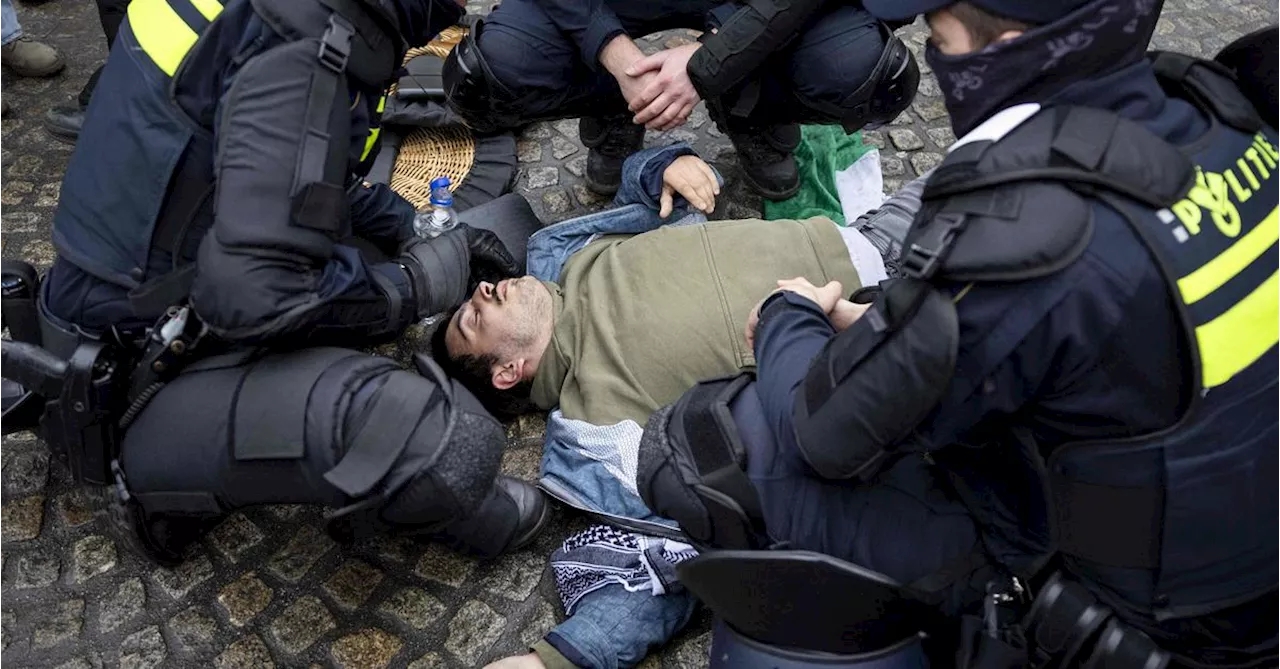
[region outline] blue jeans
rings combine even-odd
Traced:
[[[818,483],[794,474],[793,464],[771,452],[759,454],[750,475],[762,496],[775,500],[791,495],[800,496],[812,511],[820,510],[834,519],[845,513],[852,516],[843,534],[835,524],[797,522],[781,516],[771,519],[779,525],[768,529],[789,535],[795,544],[859,562],[909,583],[967,552],[977,539],[971,522],[958,506],[936,495],[924,471],[907,463],[893,469],[885,486],[871,494],[846,495],[839,485]],[[573,663],[594,669],[615,669],[637,665],[650,651],[671,639],[690,620],[697,601],[687,592],[654,596],[648,591],[630,592],[616,584],[585,595],[572,615],[548,634],[546,639]],[[877,246],[893,276],[904,239],[919,205],[928,173],[907,184],[879,207],[849,223]],[[922,556],[915,546],[931,544],[921,539],[932,537],[936,551]],[[899,524],[906,522],[909,532],[898,532]]]
[[[3,35],[0,44],[7,45],[11,42],[23,36],[22,28],[12,4],[12,0],[0,0],[0,27],[3,31]]]

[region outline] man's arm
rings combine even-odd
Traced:
[[[296,175],[308,162],[302,158],[310,76],[280,77],[280,71],[313,72],[315,55],[307,50],[281,48],[254,57],[243,66],[220,101],[215,136],[215,221],[200,248],[191,299],[199,314],[217,335],[234,340],[263,341],[309,329],[320,323],[367,337],[393,333],[412,320],[413,295],[403,271],[396,264],[377,267],[366,264],[354,250],[341,248],[334,242],[350,230],[348,205],[340,185],[345,178],[348,132],[329,139],[343,146],[329,148],[321,186],[303,195]],[[348,105],[347,90],[337,85],[331,105]]]
[[[396,193],[385,183],[367,185],[359,184],[349,192],[352,226],[354,234],[378,245],[389,254],[414,235],[413,220],[416,212],[412,204]]]

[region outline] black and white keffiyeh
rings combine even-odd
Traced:
[[[696,550],[688,544],[663,538],[626,532],[598,524],[570,537],[551,556],[551,567],[567,615],[572,615],[575,607],[585,595],[610,585],[618,585],[632,592],[649,590],[655,596],[678,591],[681,587],[676,578],[675,566],[697,555]]]

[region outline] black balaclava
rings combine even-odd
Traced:
[[[977,52],[955,56],[943,54],[930,44],[924,56],[938,79],[955,135],[961,137],[998,111],[1017,104],[1044,101],[1053,93],[1070,84],[1103,75],[1133,63],[1143,57],[1159,16],[1163,0],[1094,0],[1058,20],[1030,30],[1013,40],[995,43]]]
[[[456,24],[465,13],[465,9],[453,0],[381,0],[384,6],[390,6],[394,11],[399,24],[401,35],[410,47],[424,46],[445,29]]]

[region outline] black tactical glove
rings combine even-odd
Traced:
[[[409,275],[417,303],[417,317],[422,318],[452,309],[463,302],[479,281],[496,282],[516,275],[518,266],[500,239],[491,231],[474,228],[464,223],[434,238],[415,238],[403,244],[398,261]]]
[[[466,237],[471,263],[471,278],[470,285],[474,286],[481,281],[496,283],[503,279],[516,277],[519,273],[519,265],[499,237],[490,230],[475,228],[465,223],[460,223],[455,230],[463,230]]]

